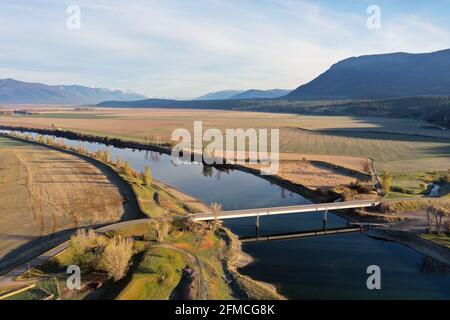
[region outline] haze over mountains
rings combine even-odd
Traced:
[[[373,99],[399,97],[435,95],[450,95],[450,49],[435,52],[417,54],[401,53],[370,55],[349,58],[335,64],[328,70],[310,82],[299,87],[286,97],[291,100],[356,99]]]
[[[193,100],[214,100],[237,99],[272,99],[281,97],[286,95],[293,90],[277,89],[262,90],[254,89],[248,90],[227,90],[209,93]]]
[[[211,92],[192,100],[201,100],[199,101],[208,100],[222,100],[229,99],[236,95],[241,93],[245,91],[243,90],[222,90],[224,91]]]
[[[231,99],[273,99],[282,97],[286,95],[292,91],[292,90],[277,89],[265,90],[250,89],[239,94],[234,95]]]
[[[39,83],[32,83],[19,81],[12,79],[4,79],[0,81],[0,103],[11,104],[96,104],[106,100],[118,100],[127,101],[145,99],[146,97],[131,91],[124,91],[99,88],[94,88],[77,85],[60,85],[52,86]]]

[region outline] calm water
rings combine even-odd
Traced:
[[[345,298],[354,299],[379,298],[416,299],[450,299],[450,271],[432,259],[427,258],[408,248],[396,243],[372,239],[364,234],[355,233],[342,235],[314,238],[245,244],[242,249],[255,258],[255,262],[240,271],[258,280],[269,282],[277,286],[281,293],[292,299],[312,299],[316,298],[333,299]],[[307,199],[251,174],[238,171],[223,171],[192,164],[174,165],[168,155],[160,155],[150,152],[110,147],[112,160],[119,156],[129,162],[135,170],[142,171],[146,165],[150,165],[154,178],[172,185],[206,203],[218,202],[226,210],[304,204],[311,203]],[[321,213],[265,217],[261,219],[261,234],[268,234],[317,229],[322,227]],[[226,220],[226,225],[239,236],[250,236],[255,234],[255,218]],[[369,291],[366,286],[366,267],[374,264],[380,266],[382,274],[381,278],[382,290]],[[90,152],[106,147],[100,144],[63,139],[66,144],[74,146],[84,144]],[[346,221],[335,215],[329,214],[328,227],[344,226]]]

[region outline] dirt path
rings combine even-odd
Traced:
[[[136,215],[136,210],[133,204],[127,201],[131,196],[124,183],[110,172],[78,157],[73,155],[37,145],[21,143],[8,139],[0,137],[0,273],[21,262],[28,260],[53,247],[68,237],[74,229],[85,226],[98,225],[115,222]]]
[[[183,255],[187,256],[191,264],[190,267],[194,269],[197,274],[193,280],[192,287],[194,292],[193,300],[207,300],[208,296],[208,286],[205,278],[204,273],[203,267],[197,256],[193,254],[188,251],[169,244],[161,244],[159,245],[155,245],[155,247],[160,247],[176,251],[183,254]]]

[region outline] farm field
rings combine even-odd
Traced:
[[[169,141],[171,133],[175,128],[185,128],[192,131],[194,121],[203,120],[203,129],[216,128],[223,130],[227,128],[280,128],[281,160],[300,159],[323,161],[361,171],[361,158],[371,158],[377,171],[387,170],[397,173],[396,177],[401,177],[398,183],[412,185],[413,189],[423,182],[421,176],[434,171],[447,171],[450,167],[450,134],[449,130],[433,129],[415,120],[407,119],[373,118],[334,116],[309,116],[286,114],[207,110],[163,109],[97,109],[86,111],[56,109],[40,111],[32,109],[35,114],[28,116],[4,116],[0,118],[0,125],[10,125],[49,128],[53,125],[58,128],[67,129],[86,133],[144,141],[149,137],[154,141]]]
[[[2,200],[0,204],[0,270],[27,257],[35,255],[49,248],[72,229],[84,226],[101,224],[120,220],[124,214],[127,206],[119,189],[120,183],[114,178],[92,164],[72,155],[47,148],[0,137],[0,191],[2,195]]]

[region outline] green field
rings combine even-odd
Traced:
[[[167,300],[181,279],[181,271],[187,263],[182,254],[173,250],[164,248],[150,248],[145,254],[143,258],[132,275],[130,281],[117,298],[120,300]]]

